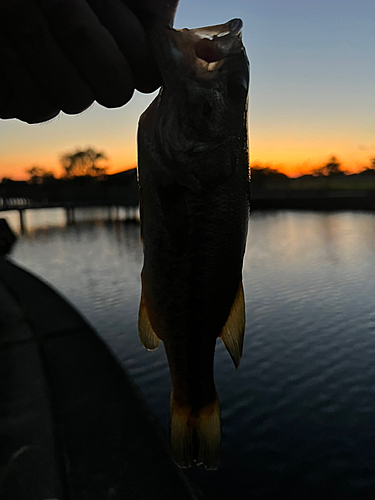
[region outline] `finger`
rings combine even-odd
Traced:
[[[121,51],[128,61],[133,73],[136,88],[142,92],[151,92],[157,89],[161,84],[161,77],[151,52],[145,31],[140,22],[130,9],[120,0],[87,0],[102,23],[112,35]]]
[[[6,119],[13,118],[17,118],[28,123],[39,123],[50,119],[56,116],[59,112],[59,108],[46,97],[44,92],[41,91],[35,83],[22,59],[12,47],[7,42],[2,35],[0,38],[0,59],[2,63],[2,86],[8,94],[1,104],[0,111],[0,118]]]
[[[101,104],[107,107],[118,107],[128,102],[134,92],[134,82],[131,69],[112,36],[100,22],[90,7],[85,1],[77,0],[37,0],[38,4],[48,21],[50,29],[58,44],[75,66],[83,78],[93,91],[96,100]]]
[[[172,26],[178,4],[178,0],[123,0],[137,16],[141,21],[144,26],[148,29],[156,22],[171,26]]]
[[[12,116],[9,116],[9,112],[8,107],[9,107],[9,103],[13,96],[10,86],[5,78],[3,63],[0,69],[0,119],[12,118]],[[0,44],[0,57],[2,61],[2,48]]]
[[[50,99],[56,103],[60,109],[69,114],[79,113],[91,105],[94,100],[93,94],[74,67],[57,45],[50,32],[45,18],[34,3],[27,0],[20,1],[12,3],[12,8],[3,6],[0,10],[8,15],[2,17],[4,21],[2,27],[12,45],[22,57],[29,70],[30,74],[46,93]]]

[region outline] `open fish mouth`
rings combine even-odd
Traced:
[[[210,77],[213,72],[221,67],[224,61],[228,56],[232,56],[238,54],[243,51],[242,38],[242,28],[243,24],[241,19],[233,19],[224,24],[193,29],[171,29],[165,30],[172,45],[171,55],[177,64],[184,61],[194,72],[196,76],[205,77]]]

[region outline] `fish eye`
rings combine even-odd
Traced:
[[[244,75],[240,73],[234,73],[229,76],[227,84],[227,93],[229,98],[233,103],[238,104],[245,102],[248,90],[248,82]]]

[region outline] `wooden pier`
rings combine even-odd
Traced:
[[[66,220],[66,225],[74,224],[76,219],[76,213],[77,209],[88,208],[106,208],[108,212],[108,219],[112,220],[114,212],[115,219],[119,219],[119,209],[121,207],[133,213],[133,219],[135,219],[135,215],[138,205],[117,204],[103,203],[92,203],[77,202],[71,203],[67,202],[63,203],[59,202],[34,202],[34,201],[22,198],[17,198],[13,199],[3,200],[0,204],[0,213],[8,211],[17,211],[19,215],[20,227],[21,234],[27,232],[27,227],[25,221],[25,212],[28,210],[49,209],[54,208],[61,208],[65,210]]]

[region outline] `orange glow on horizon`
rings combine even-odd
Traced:
[[[10,178],[13,180],[27,180],[28,178],[27,170],[34,166],[38,166],[48,171],[52,171],[57,178],[62,176],[63,170],[57,157],[53,158],[43,157],[33,160],[26,160],[17,158],[17,160],[11,161],[4,161],[0,158],[0,182],[2,178]],[[135,155],[130,155],[126,158],[123,157],[126,155],[120,155],[116,158],[108,155],[110,159],[106,162],[102,162],[101,165],[107,165],[107,174],[112,174],[131,169],[136,167],[137,163]]]
[[[295,178],[304,175],[310,175],[328,162],[330,158],[327,158],[326,161],[312,165],[309,161],[301,165],[290,165],[282,163],[276,164],[265,162],[257,161],[251,162],[251,167],[269,168],[275,170],[280,173],[284,174],[291,178]],[[364,170],[366,166],[370,166],[370,162],[366,165],[361,165],[347,166],[343,164],[338,160],[341,165],[341,169],[345,172],[351,174],[355,174],[360,172]]]
[[[341,170],[351,173],[358,173],[371,165],[371,161],[375,156],[375,145],[371,139],[370,134],[366,133],[353,131],[349,129],[339,132],[334,130],[330,131],[326,130],[322,133],[302,127],[300,130],[289,128],[285,130],[250,129],[250,139],[251,165],[267,166],[292,177],[298,177],[306,174],[310,174],[328,163],[333,156],[340,164]]]
[[[29,167],[25,167],[25,163],[19,164],[16,163],[4,165],[0,161],[0,179],[4,177],[16,180],[27,180],[28,178],[26,171],[33,166],[39,166],[53,172],[56,177],[61,177],[62,173],[62,169],[58,161],[51,162],[47,159],[44,161],[32,162],[28,162]],[[253,160],[250,165],[252,167],[270,168],[291,177],[298,177],[302,175],[307,175],[311,174],[317,169],[327,163],[331,157],[329,156],[324,161],[317,163],[306,162],[296,165],[286,163],[276,163]],[[123,160],[113,161],[107,162],[107,174],[113,174],[131,169],[136,168],[137,163],[134,157],[127,162]],[[341,169],[346,172],[353,174],[363,171],[366,167],[370,166],[370,160],[365,164],[357,164],[349,166],[337,159],[341,164]]]
[[[303,175],[310,175],[323,166],[329,162],[329,158],[327,158],[326,161],[312,165],[311,163],[307,163],[300,165],[290,165],[279,163],[281,164],[276,164],[261,162],[252,162],[251,167],[257,167],[274,169],[278,172],[286,175],[291,178],[295,178],[299,177]],[[365,168],[370,166],[370,162],[366,165],[359,165],[359,164],[348,166],[343,163],[338,159],[342,171],[349,174],[354,174],[362,172]]]
[[[284,145],[284,149],[275,142],[276,147],[272,147],[260,139],[251,139],[251,166],[269,167],[290,177],[298,177],[306,174],[310,174],[327,163],[332,156],[336,157],[343,171],[351,173],[358,173],[371,165],[371,159],[375,157],[375,148],[356,148],[356,150],[352,147],[347,149],[342,145],[330,151],[316,144],[316,149],[309,148],[307,144],[302,145],[297,142]],[[71,148],[62,148],[57,152],[46,151],[41,148],[30,155],[30,151],[13,152],[0,159],[0,178],[7,177],[16,180],[28,180],[27,170],[34,166],[38,166],[53,172],[56,177],[60,177],[63,171],[59,161],[61,154],[74,152],[92,147],[98,151],[102,151],[109,159],[101,164],[106,165],[108,174],[113,174],[136,167],[137,161],[136,144],[129,141],[109,148],[86,144],[81,145]]]

